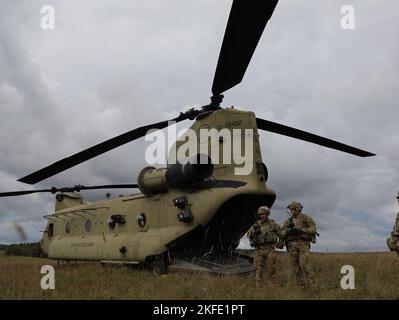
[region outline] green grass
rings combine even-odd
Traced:
[[[104,266],[97,263],[86,263],[57,265],[56,261],[29,257],[18,257],[0,256],[0,299],[212,299],[245,299],[249,300],[258,299],[399,299],[399,271],[395,263],[395,256],[390,253],[357,253],[319,254],[313,253],[310,258],[317,278],[317,287],[313,290],[304,290],[296,287],[291,280],[287,254],[278,255],[278,286],[272,290],[267,288],[255,289],[254,282],[254,274],[243,276],[226,276],[222,277],[206,274],[182,272],[175,272],[162,276],[156,276],[152,272],[139,270],[126,267]],[[41,290],[40,285],[40,267],[45,264],[50,264],[55,267],[56,285],[56,290]],[[342,266],[347,264],[352,265],[356,272],[356,290],[341,290],[340,285],[341,276],[340,271]]]

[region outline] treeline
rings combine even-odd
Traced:
[[[16,256],[26,256],[37,257],[41,257],[45,256],[40,246],[40,243],[36,242],[38,243],[30,243],[12,244],[6,247],[5,255]]]

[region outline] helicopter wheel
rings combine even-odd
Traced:
[[[152,265],[152,270],[154,274],[158,275],[162,275],[167,273],[168,272],[169,262],[168,254],[164,253],[156,256],[155,255]]]

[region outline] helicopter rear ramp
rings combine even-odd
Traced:
[[[200,257],[178,256],[173,259],[173,263],[169,267],[169,271],[183,271],[204,272],[219,275],[234,275],[247,274],[253,272],[255,269],[251,257],[240,254],[229,255],[225,254],[207,254]]]

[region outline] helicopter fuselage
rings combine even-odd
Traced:
[[[179,252],[191,250],[222,252],[229,252],[237,247],[242,236],[256,220],[256,209],[262,205],[272,206],[276,196],[274,192],[266,186],[267,170],[261,158],[255,115],[251,112],[240,111],[235,109],[220,109],[198,118],[191,128],[197,133],[203,127],[228,130],[241,129],[254,129],[251,159],[253,163],[251,173],[244,175],[236,175],[236,163],[213,163],[213,174],[199,184],[183,187],[170,186],[166,184],[164,190],[154,194],[145,194],[141,193],[84,204],[79,193],[66,193],[57,197],[56,210],[52,215],[46,217],[48,221],[41,243],[43,251],[51,258],[62,260],[84,260],[117,261],[132,263],[144,262],[147,258],[167,252]],[[208,154],[212,160],[212,148],[223,150],[223,138],[216,147],[209,145]],[[183,136],[174,147],[178,150],[185,140]],[[176,199],[185,199],[183,204],[176,203]],[[243,151],[245,140],[241,139]],[[188,219],[183,218],[185,214],[189,215]]]

